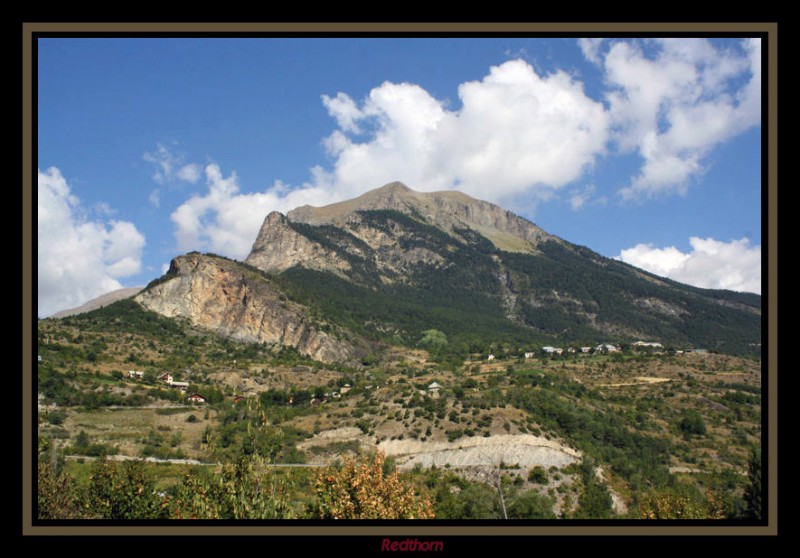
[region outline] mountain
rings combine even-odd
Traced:
[[[191,253],[174,259],[166,275],[152,284],[134,299],[147,309],[170,318],[186,318],[193,324],[237,340],[293,347],[316,360],[327,362],[347,362],[357,360],[367,352],[366,343],[344,333],[338,336],[335,329],[310,317],[308,309],[288,300],[270,278],[259,271],[222,257]]]
[[[434,328],[445,334],[448,350],[462,354],[502,342],[524,347],[555,343],[588,344],[604,341],[629,342],[644,339],[682,347],[700,347],[727,353],[746,354],[761,342],[761,301],[758,295],[696,288],[661,278],[553,236],[527,220],[497,206],[457,192],[419,193],[396,181],[351,200],[322,207],[302,206],[284,215],[274,212],[267,215],[245,263],[235,262],[212,255],[189,254],[175,259],[168,273],[135,298],[146,307],[166,316],[186,318],[199,325],[239,339],[289,345],[322,361],[360,359],[379,343],[417,345],[424,332]]]
[[[143,286],[123,288],[105,294],[89,301],[80,306],[70,309],[63,310],[55,313],[49,317],[57,319],[73,316],[89,312],[96,309],[104,307],[117,301],[133,297],[145,288]]]

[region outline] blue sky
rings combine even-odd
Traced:
[[[212,251],[243,260],[267,212],[347,199],[396,179],[417,190],[458,189],[521,214],[551,233],[601,253],[697,286],[761,292],[761,154],[760,41],[739,39],[601,40],[519,38],[423,39],[182,39],[89,39],[45,38],[38,40],[38,306],[40,318],[122,286],[141,285],[160,275],[170,259],[189,250]]]

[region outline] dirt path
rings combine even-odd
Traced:
[[[220,465],[217,463],[204,462],[193,459],[160,459],[153,457],[148,457],[144,458],[140,457],[124,455],[111,455],[106,458],[111,461],[126,461],[133,460],[137,461],[142,460],[152,463],[165,463],[189,465]],[[96,457],[73,455],[66,455],[65,459],[71,460],[84,459],[88,461],[92,461],[97,459]]]
[[[673,380],[669,378],[655,377],[635,377],[633,382],[616,383],[604,384],[598,384],[599,386],[608,387],[612,387],[631,386],[649,384],[668,382]]]
[[[164,463],[190,465],[197,465],[218,466],[222,464],[213,462],[205,462],[193,459],[160,459],[152,457],[143,458],[134,456],[122,455],[107,456],[108,460],[118,461],[141,460],[152,463]],[[312,467],[314,468],[324,466],[323,464],[313,463],[279,463],[275,464],[267,464],[266,467],[281,468],[299,468]],[[72,460],[83,459],[91,461],[96,460],[96,457],[73,455],[66,455],[64,459]]]

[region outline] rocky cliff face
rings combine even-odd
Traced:
[[[294,347],[301,353],[321,362],[348,362],[357,360],[364,349],[324,331],[308,317],[307,309],[288,300],[275,285],[257,273],[229,260],[192,253],[174,259],[168,272],[162,281],[139,294],[135,299],[146,308],[167,317],[187,319],[193,324],[242,341],[257,342]]]
[[[475,239],[465,237],[466,231],[483,236],[500,249],[510,252],[535,253],[539,244],[547,240],[558,240],[523,218],[489,203],[477,200],[458,192],[419,193],[397,181],[367,193],[355,199],[322,207],[303,206],[288,213],[286,217],[276,212],[267,215],[246,262],[260,269],[272,273],[279,273],[298,265],[307,269],[327,272],[359,282],[359,270],[373,272],[386,284],[405,280],[413,267],[421,264],[443,268],[450,265],[446,254],[429,249],[430,244],[420,233],[419,227],[408,227],[409,223],[391,219],[372,219],[364,213],[394,211],[408,216],[413,224],[434,227],[452,237],[453,243],[471,242]]]
[[[266,218],[261,228],[256,240],[246,261],[250,265],[266,271],[279,273],[302,262],[306,268],[332,272],[338,275],[350,270],[351,265],[332,250],[327,249],[291,228],[283,215],[278,212],[271,212]]]

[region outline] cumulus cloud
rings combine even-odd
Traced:
[[[279,182],[259,193],[241,193],[235,172],[225,179],[218,164],[205,167],[207,191],[193,196],[172,213],[179,250],[211,250],[234,258],[246,257],[266,214],[272,210],[286,211],[302,204],[322,205],[349,198],[397,179],[421,191],[456,189],[493,202],[527,193],[544,200],[554,191],[578,179],[604,151],[608,135],[608,119],[602,104],[586,97],[581,84],[562,71],[541,77],[524,61],[514,60],[492,68],[482,80],[462,83],[458,90],[462,108],[449,111],[446,102],[435,98],[416,84],[386,82],[372,89],[365,100],[358,102],[343,92],[320,98],[338,128],[323,140],[323,147],[335,159],[331,169],[312,167],[310,181],[294,189]],[[168,175],[170,160],[165,154],[159,160],[169,163],[159,171]]]
[[[562,71],[542,76],[523,60],[513,60],[492,68],[482,80],[463,83],[457,88],[462,108],[449,111],[446,105],[415,84],[386,82],[372,90],[361,104],[340,91],[335,98],[323,97],[323,103],[340,126],[323,144],[335,160],[333,171],[318,174],[319,185],[329,184],[349,194],[355,194],[393,180],[400,180],[421,191],[455,189],[493,201],[525,192],[534,194],[562,187],[579,178],[604,151],[607,138],[608,118],[603,106],[586,96],[581,84]],[[359,133],[365,129],[373,131],[362,139]]]
[[[235,171],[225,178],[218,164],[212,163],[205,168],[207,191],[202,195],[196,194],[176,209],[170,216],[174,224],[178,249],[182,251],[196,250],[209,251],[237,259],[243,259],[248,255],[260,227],[266,215],[273,210],[285,212],[297,206],[307,204],[324,205],[336,201],[332,192],[319,187],[310,186],[290,191],[280,181],[264,192],[241,193]]]
[[[699,287],[761,293],[761,246],[751,246],[747,238],[725,242],[709,238],[690,237],[690,244],[692,248],[687,254],[673,246],[665,248],[656,248],[649,244],[639,244],[623,251],[615,258],[658,275]]]
[[[692,180],[704,171],[704,159],[713,148],[761,122],[761,50],[760,39],[747,39],[737,48],[716,48],[708,39],[649,39],[645,42],[582,40],[580,45],[586,58],[601,65],[609,91],[607,97],[613,132],[613,139],[621,152],[637,151],[643,160],[641,169],[619,193],[625,199],[629,199],[676,193],[685,194]]]
[[[594,60],[604,75],[607,93],[604,104],[587,96],[580,81],[562,71],[542,75],[522,59],[492,67],[483,79],[462,83],[458,88],[459,105],[438,99],[417,84],[384,82],[359,101],[344,92],[321,96],[321,102],[337,126],[321,143],[333,162],[327,167],[312,167],[309,182],[294,187],[278,182],[260,192],[241,193],[235,173],[224,179],[218,164],[183,172],[184,162],[161,145],[151,158],[158,162],[157,175],[205,179],[207,189],[188,200],[172,213],[179,249],[212,250],[237,259],[246,256],[266,213],[272,210],[285,211],[306,203],[317,206],[355,197],[368,190],[398,179],[421,191],[456,190],[503,205],[523,198],[528,205],[544,201],[563,191],[574,211],[595,202],[593,189],[578,183],[611,146],[619,153],[639,153],[643,165],[620,192],[625,199],[685,192],[691,180],[704,171],[707,154],[717,145],[760,122],[760,41],[751,39],[734,48],[721,49],[702,39],[673,39],[638,41],[591,39],[579,43],[587,59]]]
[[[143,153],[143,160],[152,164],[155,168],[154,172],[152,176],[153,180],[160,184],[171,184],[178,180],[192,183],[196,183],[200,179],[202,172],[202,167],[194,163],[185,163],[185,156],[182,154],[174,154],[167,147],[160,143],[157,143],[157,147],[155,151]]]
[[[77,306],[104,293],[121,288],[119,279],[138,273],[141,269],[141,253],[146,240],[131,222],[112,220],[105,222],[88,220],[79,199],[73,195],[67,182],[58,168],[52,167],[43,172],[38,170],[38,316],[45,317],[59,310]]]

